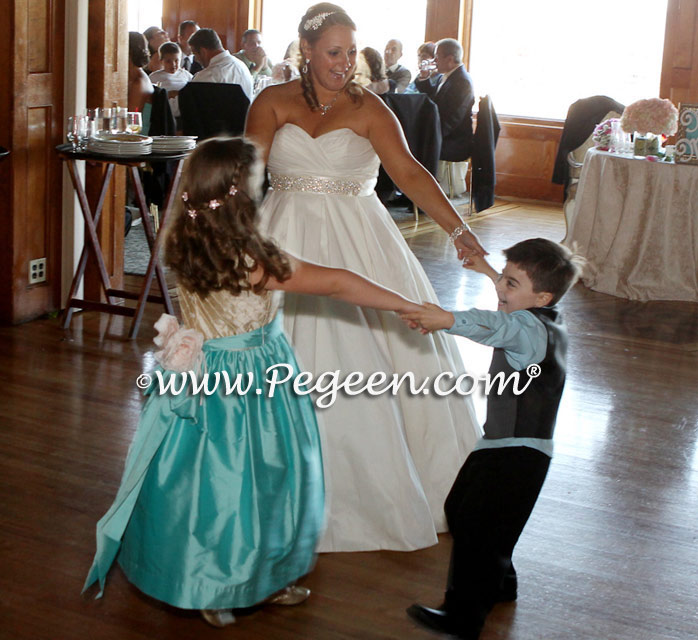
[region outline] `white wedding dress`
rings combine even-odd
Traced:
[[[332,407],[317,410],[321,433],[327,501],[327,528],[318,551],[412,550],[436,544],[436,533],[446,530],[443,503],[461,465],[481,433],[470,400],[454,394],[443,398],[431,393],[412,396],[403,392],[396,395],[339,395]],[[271,187],[261,208],[261,228],[285,250],[310,262],[353,270],[416,301],[438,301],[424,271],[373,191],[380,162],[369,141],[344,127],[313,138],[301,128],[289,122],[275,133],[268,163]],[[418,386],[427,375],[431,380],[442,371],[464,372],[453,336],[440,333],[425,336],[404,326],[394,314],[361,308],[324,297],[287,295],[284,308],[286,330],[296,351],[301,369],[317,374],[341,370],[340,380],[352,372],[414,373]]]

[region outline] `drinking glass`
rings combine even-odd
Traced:
[[[128,112],[126,107],[118,107],[112,109],[112,132],[116,133],[127,132],[127,114]]]
[[[86,150],[89,139],[93,136],[94,126],[94,121],[90,121],[87,116],[80,116],[81,120],[79,124],[78,133],[78,145],[81,150]]]
[[[82,140],[87,137],[87,118],[83,115],[74,115],[67,118],[67,140],[71,143],[73,152],[75,152],[82,149]]]
[[[611,124],[611,135],[609,147],[609,151],[612,153],[623,153],[623,132],[620,125],[620,120],[614,119]]]
[[[97,133],[111,133],[112,117],[112,108],[99,108],[97,115],[97,123],[96,127]]]
[[[126,128],[130,133],[137,134],[141,133],[142,127],[142,118],[140,112],[128,112],[126,118]]]

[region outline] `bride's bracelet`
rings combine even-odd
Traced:
[[[458,226],[449,234],[449,238],[451,242],[455,244],[457,238],[467,231],[468,232],[472,233],[471,229],[467,223],[463,223]]]

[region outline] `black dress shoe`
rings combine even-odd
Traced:
[[[456,618],[446,610],[429,608],[418,604],[413,604],[406,610],[408,615],[421,626],[431,631],[450,635],[459,638],[469,640],[477,640],[480,634],[480,628],[476,627],[470,628],[460,620]]]

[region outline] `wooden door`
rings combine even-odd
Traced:
[[[0,320],[5,323],[27,320],[59,307],[60,286],[61,208],[61,168],[53,149],[63,138],[63,118],[64,0],[18,0],[0,3],[0,23],[4,24],[7,37],[0,39],[1,60],[6,61],[5,71],[0,76],[0,144],[11,150],[11,154],[0,166],[0,229],[0,266],[3,274],[0,280]],[[36,284],[29,283],[29,261],[46,258],[46,281]]]

